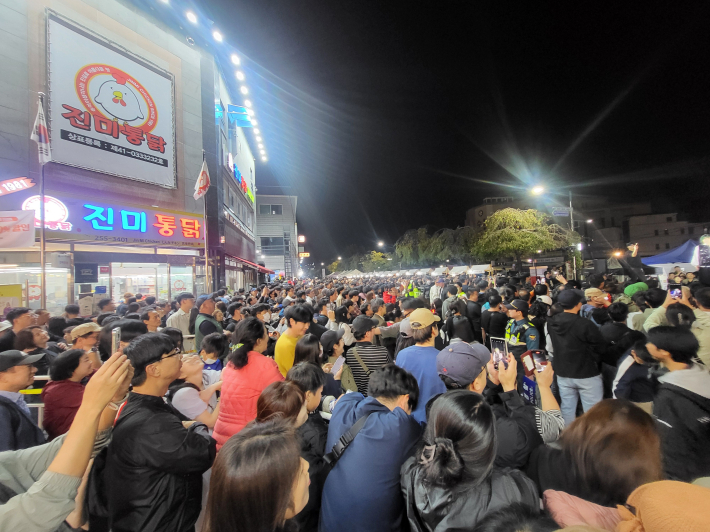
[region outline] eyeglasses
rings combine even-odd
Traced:
[[[156,360],[155,361],[148,364],[148,365],[151,364],[158,363],[169,358],[176,357],[174,356],[178,356],[182,353],[177,349],[174,349],[164,356],[161,355],[161,358]]]

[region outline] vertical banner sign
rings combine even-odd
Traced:
[[[60,163],[175,189],[174,81],[171,74],[81,28],[50,14],[48,25],[50,106],[52,160]]]
[[[22,248],[34,246],[35,240],[34,213],[22,210],[18,211],[0,211],[0,248]]]

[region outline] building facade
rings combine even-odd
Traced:
[[[0,4],[0,69],[3,73],[3,101],[0,105],[0,211],[34,210],[37,241],[40,233],[40,181],[45,178],[46,291],[42,295],[39,245],[0,249],[0,285],[14,287],[2,306],[23,304],[56,312],[69,303],[81,302],[83,315],[92,311],[90,300],[108,296],[118,301],[126,291],[168,299],[184,291],[203,293],[231,281],[232,287],[256,282],[254,162],[244,130],[219,119],[219,103],[231,102],[239,87],[225,83],[219,58],[169,23],[157,11],[159,4],[145,11],[134,3],[118,0],[17,0]],[[38,112],[38,94],[43,95],[53,161],[39,166],[36,144],[28,138]],[[205,199],[194,200],[193,193],[203,160],[207,162],[213,183]],[[206,229],[209,245],[209,285],[204,256]]]
[[[297,212],[297,196],[265,195],[257,194],[256,199],[257,211],[256,220],[257,253],[260,261],[264,263],[267,269],[272,270],[278,274],[283,273],[284,278],[289,279],[297,276],[298,268],[298,252],[296,210]]]
[[[653,256],[679,246],[691,239],[697,240],[703,234],[707,233],[710,228],[710,223],[692,223],[682,219],[677,213],[660,214],[630,217],[628,222],[629,230],[629,242],[639,243],[639,256]]]

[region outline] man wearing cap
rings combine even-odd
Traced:
[[[491,406],[495,416],[497,439],[496,466],[503,467],[523,468],[531,452],[542,443],[555,441],[564,427],[564,423],[560,414],[559,407],[550,389],[554,372],[551,366],[541,373],[534,373],[540,390],[541,408],[525,404],[516,389],[517,364],[514,357],[509,357],[509,365],[507,369],[500,363],[497,371],[491,361],[490,350],[481,344],[468,344],[461,342],[447,347],[436,356],[437,371],[447,390],[464,389],[484,395]]]
[[[443,277],[439,277],[434,285],[430,290],[430,304],[433,305],[435,299],[441,298],[443,288],[445,285],[445,280]]]
[[[523,375],[524,373],[520,357],[526,351],[539,348],[539,334],[534,324],[528,320],[528,313],[529,307],[527,302],[520,299],[516,299],[509,303],[505,302],[504,305],[506,307],[508,316],[510,319],[506,327],[505,339],[508,344],[509,351],[515,356],[519,369],[519,376]]]
[[[88,354],[92,364],[92,368],[97,370],[101,367],[102,363],[96,348],[101,330],[100,326],[93,322],[89,322],[77,326],[72,329],[70,334],[72,342],[72,349],[81,349]]]
[[[34,376],[37,370],[33,365],[42,358],[45,354],[28,355],[18,350],[9,350],[0,353],[0,452],[4,451],[24,449],[47,443],[43,433],[31,418],[30,410],[19,391],[29,387],[34,381]]]
[[[391,362],[387,348],[374,345],[372,339],[377,323],[374,319],[361,315],[354,319],[351,328],[356,341],[346,355],[346,362],[351,370],[359,392],[366,396],[368,392],[369,378],[370,374],[381,367]]]
[[[216,304],[212,294],[200,296],[195,303],[199,311],[195,323],[195,346],[201,346],[203,337],[213,333],[223,333],[223,326],[211,315],[214,313]]]
[[[547,325],[555,356],[553,362],[561,398],[561,410],[566,426],[575,420],[577,403],[580,398],[585,412],[603,398],[603,384],[600,369],[600,363],[605,356],[608,346],[597,326],[592,322],[578,315],[582,305],[583,294],[578,290],[563,290],[558,294],[557,299],[564,311],[548,319]]]
[[[426,422],[426,415],[425,408],[428,401],[437,394],[444,393],[446,389],[437,372],[436,365],[436,359],[438,351],[434,346],[435,340],[439,333],[438,324],[440,318],[427,309],[421,308],[413,311],[409,316],[410,320],[411,335],[415,341],[415,345],[403,349],[397,354],[396,364],[410,372],[417,380],[419,387],[419,403],[411,415],[420,423]]]

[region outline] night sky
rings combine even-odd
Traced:
[[[623,200],[652,200],[657,212],[686,211],[693,221],[710,221],[710,153],[710,5],[706,2],[426,2],[255,0],[204,0],[200,5],[247,58],[245,70],[269,157],[267,165],[258,161],[256,180],[259,193],[297,194],[299,232],[308,236],[307,250],[317,262],[332,260],[353,243],[374,250],[379,239],[391,244],[407,229],[428,225],[453,228],[464,223],[466,210],[488,196],[523,194],[530,185],[544,182],[549,188],[573,186],[574,195],[601,195]]]

